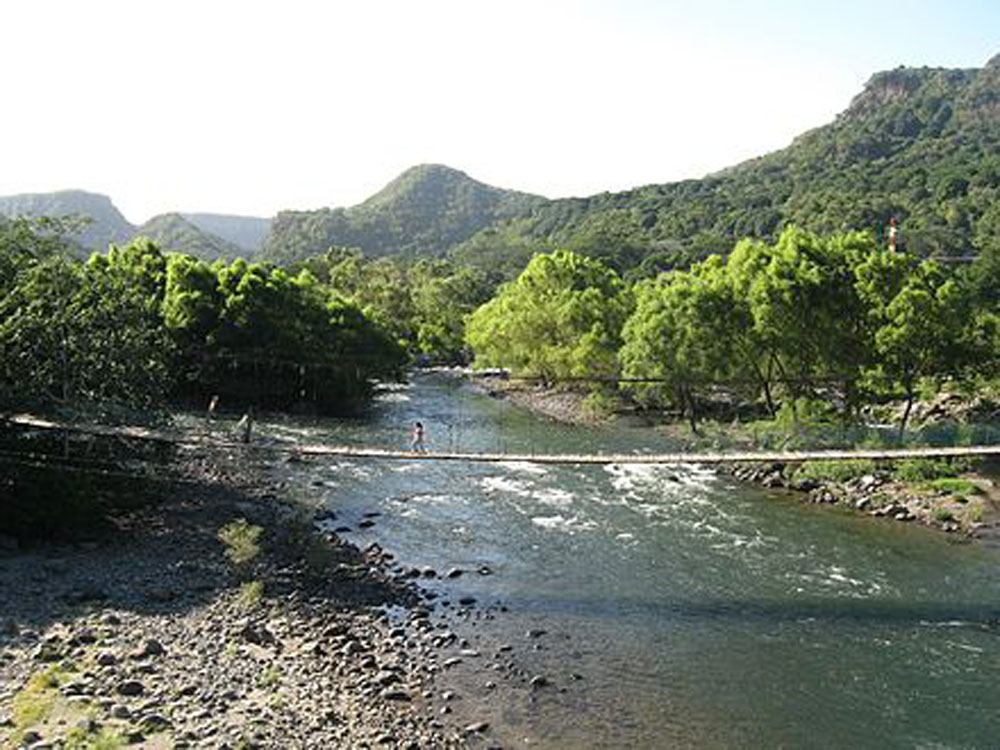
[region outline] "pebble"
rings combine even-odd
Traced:
[[[145,731],[152,732],[162,731],[171,727],[171,723],[164,715],[154,713],[143,716],[138,723]]]
[[[119,683],[117,687],[117,692],[122,695],[129,696],[137,696],[145,693],[145,686],[140,682],[136,680],[126,680],[126,681]]]
[[[154,639],[147,639],[142,648],[137,650],[133,655],[134,658],[146,658],[150,657],[161,656],[165,654],[166,650],[160,642]]]
[[[392,690],[387,690],[382,693],[381,697],[386,700],[399,701],[408,702],[412,700],[411,696],[407,691],[400,689],[390,689]]]

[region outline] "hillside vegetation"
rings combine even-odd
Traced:
[[[350,208],[325,208],[314,211],[283,211],[278,214],[264,243],[262,257],[268,260],[287,262],[326,252],[331,247],[357,247],[368,255],[406,254],[418,255],[438,254],[468,238],[481,229],[500,220],[522,215],[546,200],[533,195],[492,187],[472,179],[460,171],[439,165],[422,165],[409,169],[379,192],[362,203]]]
[[[270,228],[271,220],[258,217],[242,216],[208,213],[182,213],[181,216],[189,222],[204,231],[228,241],[240,247],[247,254],[254,254],[259,251]]]
[[[144,237],[154,242],[157,246],[170,250],[184,253],[208,261],[223,258],[233,259],[247,255],[247,250],[232,242],[205,231],[178,213],[158,215],[135,230],[135,237]]]
[[[644,263],[651,271],[686,264],[715,252],[728,252],[741,237],[774,240],[788,223],[819,233],[866,229],[882,240],[890,218],[897,218],[909,250],[920,255],[968,255],[998,245],[1000,233],[1000,55],[981,69],[902,68],[876,74],[836,121],[803,134],[787,148],[700,179],[643,187],[584,198],[556,200],[533,206],[529,214],[483,230],[455,250],[458,258],[490,266],[504,263],[513,255],[523,258],[532,251],[562,246],[612,259],[618,267]]]
[[[69,190],[49,193],[34,193],[0,197],[0,218],[75,218],[79,227],[69,236],[82,258],[89,251],[106,251],[111,244],[122,245],[142,235],[169,250],[186,253],[208,260],[224,257],[249,257],[258,251],[270,226],[270,219],[205,213],[184,214],[172,213],[159,215],[137,227],[128,222],[108,196],[79,190]]]
[[[135,233],[135,228],[130,224],[107,196],[80,190],[67,190],[49,193],[32,193],[0,197],[0,215],[8,218],[23,217],[29,218],[48,217],[56,218],[70,216],[84,217],[88,220],[73,238],[82,248],[107,248],[110,243],[126,243]]]
[[[819,233],[867,230],[882,244],[891,218],[898,220],[908,250],[922,256],[970,255],[996,245],[1000,236],[1000,63],[996,57],[982,69],[900,68],[875,74],[836,120],[802,135],[784,149],[701,178],[579,198],[551,200],[489,187],[445,166],[427,165],[410,169],[377,194],[356,207],[280,212],[263,246],[263,258],[282,263],[324,253],[332,247],[356,247],[369,256],[451,254],[455,260],[514,277],[535,253],[563,248],[605,260],[619,270],[648,277],[665,268],[684,267],[713,253],[728,253],[741,237],[772,241],[790,224]]]

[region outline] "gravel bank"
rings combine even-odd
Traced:
[[[117,521],[118,531],[98,540],[24,551],[9,548],[0,553],[0,747],[90,747],[97,738],[148,748],[321,748],[490,746],[490,728],[485,722],[448,716],[455,694],[437,686],[439,673],[462,641],[408,575],[389,569],[391,556],[376,548],[362,551],[329,534],[316,535],[298,510],[280,501],[280,488],[258,484],[229,465],[189,460],[164,490],[164,501]],[[227,560],[218,529],[240,518],[263,529],[259,556],[238,566]]]

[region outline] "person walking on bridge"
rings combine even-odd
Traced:
[[[412,433],[411,450],[421,452],[426,451],[425,440],[425,431],[421,421],[416,421]]]

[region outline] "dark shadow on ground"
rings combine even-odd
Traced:
[[[267,485],[246,454],[238,450],[201,456],[157,449],[110,460],[103,448],[91,450],[87,462],[61,463],[35,445],[30,453],[22,450],[16,462],[0,460],[0,475],[8,488],[43,485],[48,489],[46,510],[51,533],[43,525],[33,538],[22,537],[15,546],[7,536],[7,549],[0,551],[0,648],[24,632],[42,631],[50,624],[98,609],[112,609],[152,615],[183,614],[250,580],[264,582],[264,596],[298,602],[318,599],[326,606],[347,609],[387,605],[411,606],[417,602],[416,589],[383,573],[377,560],[333,536],[320,536],[313,531],[310,514],[284,501],[279,488]],[[227,558],[218,530],[239,519],[261,527],[260,552],[249,564],[234,566]],[[72,529],[81,511],[75,497],[89,492],[85,512],[101,514]],[[65,518],[58,518],[60,504],[65,508]],[[51,496],[65,488],[65,498]],[[28,492],[29,503],[40,493]]]

